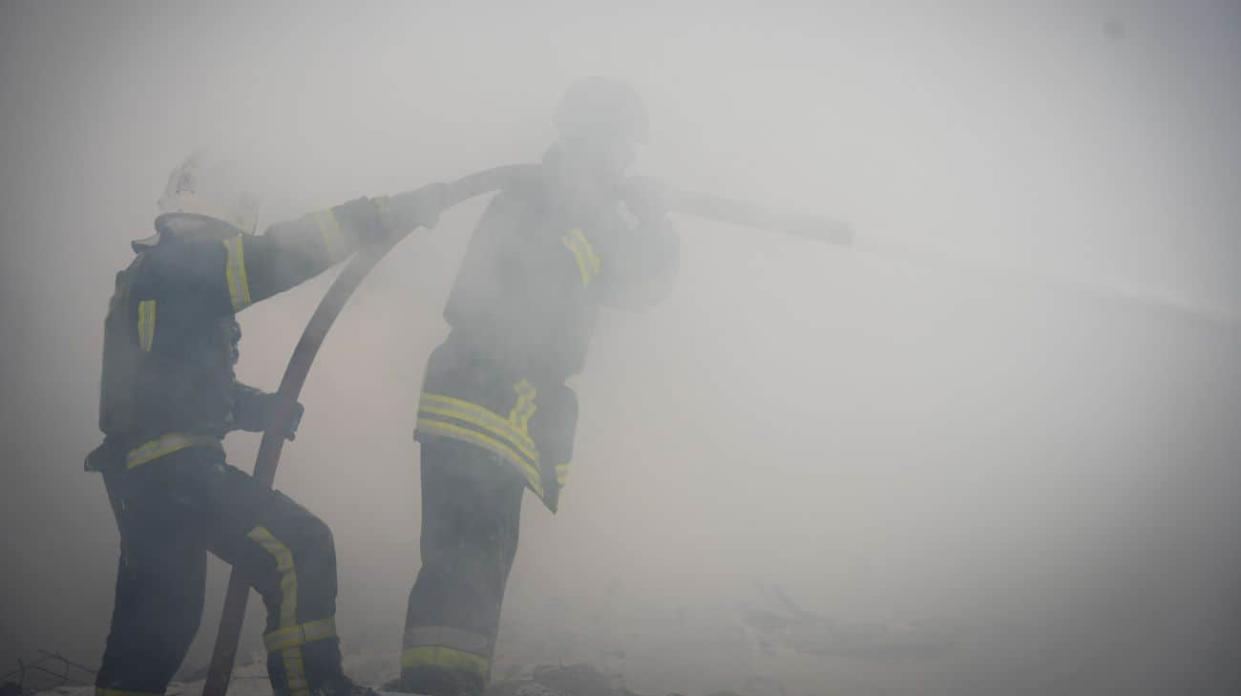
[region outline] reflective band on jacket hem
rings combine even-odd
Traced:
[[[139,344],[143,351],[149,352],[153,344],[156,318],[156,300],[144,300],[139,302],[138,306],[137,329]]]
[[[570,470],[571,463],[567,462],[565,463],[555,465],[555,473],[557,482],[560,487],[564,487],[567,482]]]
[[[131,469],[189,447],[211,447],[217,449],[223,449],[218,437],[207,435],[189,435],[181,433],[168,433],[145,443],[129,451],[126,457],[126,468]]]
[[[489,671],[489,661],[486,657],[444,646],[416,646],[404,650],[401,657],[401,665],[403,669],[411,669],[421,667],[436,667],[447,670],[473,673],[486,677]]]
[[[336,637],[336,627],[334,617],[307,622],[291,627],[278,629],[263,635],[264,644],[269,653],[303,645],[315,641]]]
[[[497,413],[477,404],[446,395],[424,392],[421,399],[420,410],[436,415],[442,416],[470,423],[510,444],[532,460],[538,460],[539,456],[534,442],[526,430],[516,406],[511,418],[504,418]],[[533,404],[525,406],[519,402],[519,406],[533,414]]]
[[[515,466],[524,477],[532,490],[541,497],[544,492],[540,474],[536,465],[524,458],[507,445],[485,434],[451,423],[420,416],[417,426],[418,432],[445,437],[477,445],[495,454]]]
[[[221,240],[227,250],[226,277],[230,299],[234,312],[240,311],[252,303],[249,289],[244,256],[243,236],[240,235]]]
[[[149,692],[96,687],[95,692],[96,696],[162,696],[163,692]]]
[[[246,536],[258,544],[274,558],[280,577],[281,599],[278,628],[274,633],[285,630],[294,630],[298,628],[296,618],[298,581],[292,552],[265,527],[255,526]],[[284,647],[278,650],[284,667],[286,683],[291,696],[306,696],[309,692],[309,685],[306,679],[303,657],[298,645]]]
[[[509,415],[509,421],[522,433],[528,436],[528,429],[530,420],[537,411],[537,406],[535,402],[537,390],[528,380],[522,379],[513,386],[517,396],[517,400]]]

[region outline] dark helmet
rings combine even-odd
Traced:
[[[646,143],[649,133],[649,122],[645,105],[634,89],[622,81],[605,77],[594,76],[581,79],[572,84],[561,99],[555,114],[555,125],[562,140],[619,138],[636,143]]]

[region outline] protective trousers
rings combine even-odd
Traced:
[[[335,552],[331,533],[326,524],[284,495],[261,487],[252,477],[228,465],[220,448],[197,447],[185,449],[132,469],[107,472],[104,478],[121,533],[121,551],[112,624],[96,685],[98,696],[134,696],[163,693],[185,656],[199,626],[204,600],[207,550],[241,571],[263,598],[268,612],[264,638],[272,687],[278,696],[306,696],[312,690],[327,690],[342,678],[334,620],[336,588]]]
[[[505,586],[516,552],[524,480],[493,453],[466,443],[436,438],[421,442],[422,517],[421,538],[421,568],[409,597],[401,663],[403,689],[433,696],[451,696],[481,694],[489,676]]]

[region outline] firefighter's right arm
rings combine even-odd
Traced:
[[[262,432],[268,429],[283,409],[288,409],[290,416],[285,435],[286,439],[293,440],[304,412],[304,406],[295,400],[288,399],[277,392],[269,393],[235,381],[232,392],[232,419],[231,426],[239,430],[254,432]]]
[[[274,224],[259,236],[243,235],[223,241],[227,254],[225,274],[233,311],[240,311],[251,304],[298,285],[348,257],[364,245],[394,241],[419,226],[432,226],[437,221],[443,198],[443,185],[431,185],[390,197],[360,198],[330,209],[309,214],[292,221]]]

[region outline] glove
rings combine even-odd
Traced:
[[[395,195],[387,199],[387,204],[381,208],[380,216],[383,227],[392,234],[401,235],[409,232],[418,227],[433,227],[437,224],[441,210],[445,207],[447,187],[441,183],[436,183]]]
[[[651,222],[661,219],[667,215],[668,186],[661,181],[652,177],[644,176],[630,176],[623,182],[621,190],[621,198],[635,217],[644,222]]]
[[[304,406],[295,400],[290,400],[278,393],[269,393],[241,384],[235,384],[233,396],[233,424],[236,429],[252,432],[265,432],[286,407],[290,410],[290,417],[283,436],[288,440],[294,440],[304,412]]]

